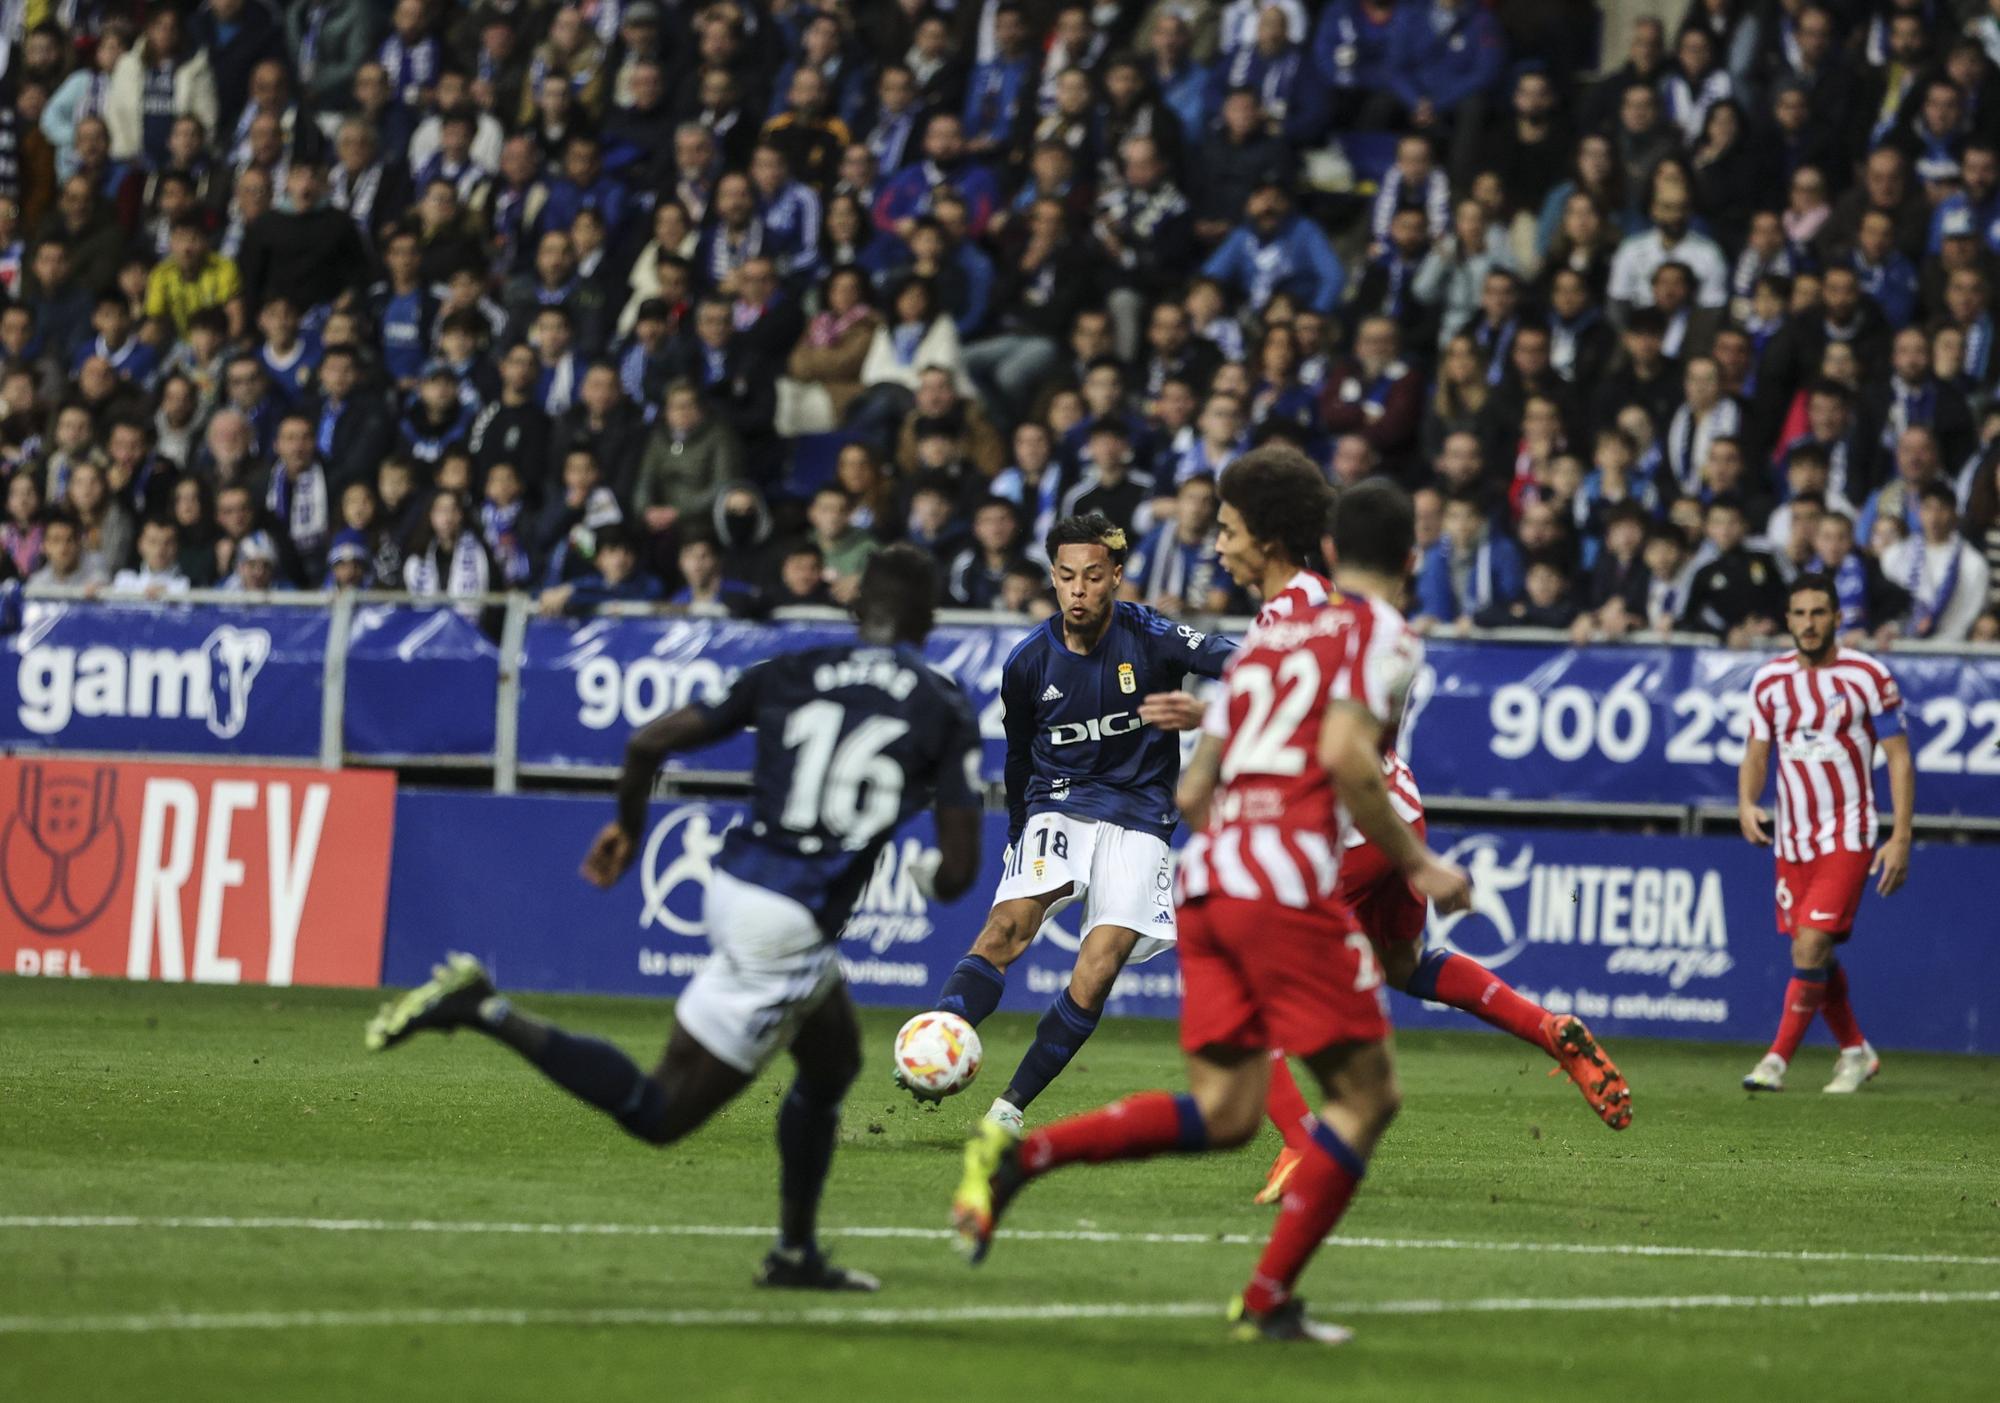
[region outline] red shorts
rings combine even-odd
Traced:
[[[1810,928],[1841,936],[1849,933],[1866,887],[1872,853],[1839,851],[1802,862],[1777,859],[1776,910],[1778,931],[1790,938],[1801,929]]]
[[[1428,909],[1426,901],[1413,890],[1402,874],[1390,865],[1376,844],[1365,842],[1342,852],[1339,885],[1340,899],[1348,905],[1361,929],[1375,942],[1422,942],[1427,929]],[[1421,820],[1414,827],[1420,839],[1425,835],[1425,826]]]
[[[1309,1055],[1336,1043],[1383,1040],[1390,1033],[1380,967],[1369,942],[1343,907],[1306,911],[1264,902],[1213,895],[1179,909],[1178,955],[1184,984],[1181,1045],[1189,1053],[1214,1045],[1257,1050],[1279,1048]]]

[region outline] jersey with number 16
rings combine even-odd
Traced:
[[[975,808],[979,806],[981,742],[972,709],[955,682],[930,667],[915,648],[841,644],[780,655],[746,668],[722,700],[701,704],[717,737],[751,725],[757,729],[751,821],[731,828],[715,866],[744,881],[791,898],[813,912],[822,931],[832,939],[847,921],[884,845],[902,822],[925,808]]]

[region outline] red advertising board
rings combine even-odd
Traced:
[[[246,984],[376,986],[380,983],[394,809],[392,773],[0,758],[0,972]]]

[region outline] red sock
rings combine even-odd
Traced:
[[[1266,1105],[1267,1115],[1282,1135],[1287,1148],[1303,1154],[1310,1143],[1310,1123],[1313,1118],[1292,1074],[1285,1056],[1281,1051],[1272,1051]]]
[[[1020,1162],[1029,1175],[1037,1175],[1069,1163],[1139,1159],[1174,1150],[1198,1150],[1204,1147],[1207,1133],[1191,1097],[1149,1091],[1031,1132],[1021,1143]]]
[[[1839,1046],[1844,1049],[1858,1047],[1865,1041],[1851,1007],[1847,980],[1842,966],[1836,963],[1831,966],[1828,977],[1822,1015],[1829,1029],[1834,1035]]]
[[[1770,1051],[1789,1063],[1814,1019],[1827,1000],[1828,982],[1824,971],[1798,971],[1787,984],[1783,1016]]]
[[[1311,1145],[1285,1191],[1281,1209],[1264,1252],[1244,1293],[1246,1308],[1264,1314],[1288,1300],[1297,1279],[1321,1243],[1342,1217],[1365,1171],[1365,1162],[1322,1122],[1315,1122]]]
[[[1547,1011],[1521,996],[1476,961],[1461,955],[1450,953],[1432,967],[1432,993],[1423,995],[1471,1014],[1523,1040],[1549,1051],[1541,1030]]]

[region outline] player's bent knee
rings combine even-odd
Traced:
[[[1420,962],[1421,952],[1417,941],[1383,941],[1376,948],[1386,982],[1399,991],[1407,992]]]
[[[648,1077],[642,1081],[632,1104],[615,1112],[614,1118],[632,1136],[654,1146],[664,1147],[682,1138],[694,1127],[675,1114],[671,1099],[658,1081]]]

